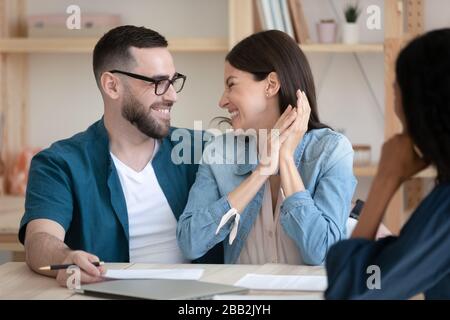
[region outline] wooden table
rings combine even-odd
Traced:
[[[24,213],[24,197],[18,196],[2,196],[0,199],[0,250],[5,251],[11,251],[13,254],[13,261],[23,261],[23,253],[24,249],[18,240],[17,233],[18,235],[20,221]]]
[[[89,299],[98,299],[76,293],[68,289],[59,286],[55,279],[46,277],[35,273],[28,268],[25,263],[15,262],[0,265],[0,299],[68,299],[72,300]],[[203,268],[204,272],[201,281],[225,284],[233,284],[248,273],[279,275],[325,275],[325,271],[323,267],[298,266],[278,264],[252,265],[216,265],[182,264],[173,265],[151,264],[113,263],[115,264],[106,264],[106,267],[112,269],[149,269],[153,268],[157,269],[166,268],[170,269],[179,268]],[[317,299],[323,299],[323,292],[281,291],[251,291],[247,294],[256,295],[272,295],[285,296],[286,298]]]

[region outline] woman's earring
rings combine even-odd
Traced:
[[[266,97],[269,97],[269,92],[266,92]]]

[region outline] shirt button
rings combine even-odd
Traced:
[[[268,235],[271,239],[273,237],[273,233],[274,232],[270,231],[269,230]]]

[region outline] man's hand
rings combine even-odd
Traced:
[[[42,271],[39,267],[58,264],[72,264],[77,265],[80,269],[80,283],[89,283],[101,281],[103,279],[101,276],[106,270],[102,267],[95,267],[92,263],[100,260],[98,257],[83,251],[73,251],[64,243],[65,233],[63,226],[56,222],[48,219],[36,219],[29,222],[26,230],[25,245],[26,261],[29,267],[36,272],[47,276],[56,277],[59,284],[63,286],[67,286],[66,282],[70,275],[67,270],[51,271]]]
[[[80,250],[69,252],[65,259],[63,260],[62,264],[72,264],[77,265],[80,269],[81,283],[93,283],[103,281],[102,275],[107,271],[102,266],[96,267],[91,263],[101,261],[96,256]],[[64,269],[58,271],[56,279],[58,283],[62,286],[66,287],[67,283],[67,280],[71,274],[66,271],[68,270]]]

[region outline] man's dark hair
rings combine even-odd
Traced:
[[[132,55],[129,51],[130,47],[143,48],[150,48],[167,47],[168,45],[167,40],[159,33],[150,29],[129,25],[117,27],[107,32],[97,43],[94,49],[93,56],[93,69],[96,81],[100,88],[100,79],[103,72],[113,69],[117,69],[127,67],[135,61]]]

